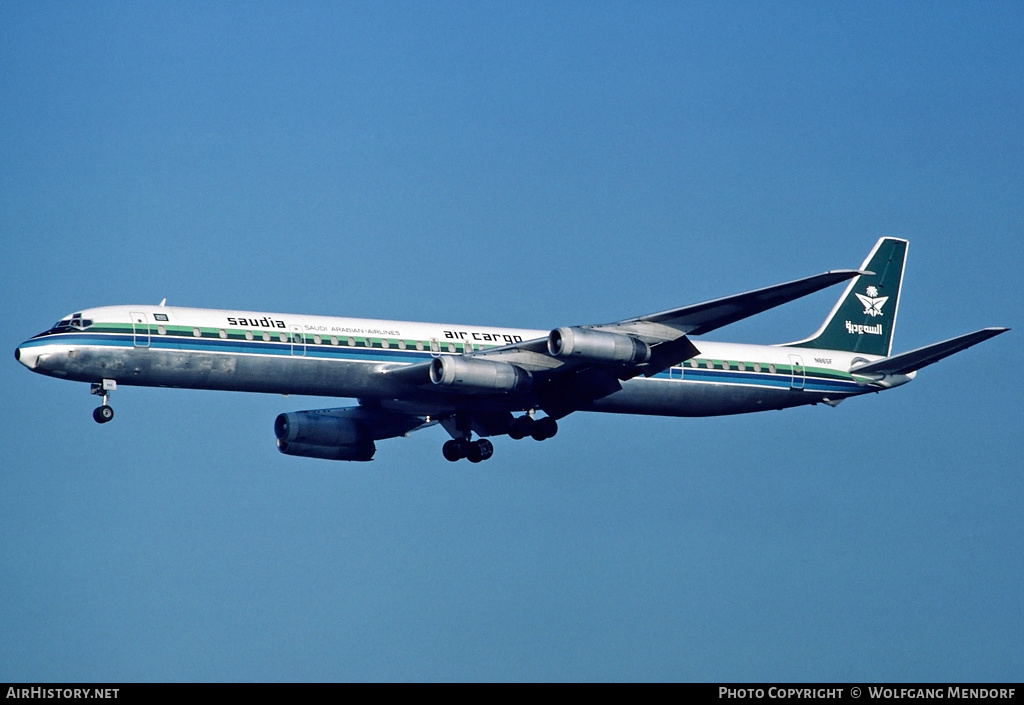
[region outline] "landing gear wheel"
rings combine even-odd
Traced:
[[[94,410],[93,417],[96,422],[102,424],[109,422],[114,417],[114,410],[108,405],[104,404]]]
[[[524,438],[532,433],[535,423],[533,419],[529,416],[522,416],[517,418],[513,421],[508,434],[514,440],[519,440]]]
[[[114,417],[114,411],[108,404],[108,395],[116,389],[116,381],[111,379],[103,379],[102,382],[91,383],[91,394],[102,397],[101,406],[94,410],[93,417],[96,422],[102,424],[109,422]]]
[[[543,441],[556,435],[558,429],[556,420],[550,417],[546,417],[535,422],[534,427],[531,433],[532,438],[538,441]]]
[[[477,463],[489,459],[493,454],[493,446],[491,442],[485,439],[481,439],[475,442],[467,442],[468,446],[466,454],[467,459],[472,463]]]
[[[446,442],[442,448],[442,453],[447,460],[454,462],[466,457],[471,463],[478,463],[489,458],[493,455],[493,446],[491,442],[485,439],[481,439],[475,442],[465,439],[454,439]]]
[[[445,458],[451,462],[455,462],[465,457],[462,447],[461,442],[457,440],[450,440],[443,444],[442,452]]]

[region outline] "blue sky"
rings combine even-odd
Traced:
[[[1,3],[0,8],[0,311],[7,351],[75,309],[133,302],[542,328],[617,320],[859,263],[880,235],[911,240],[894,350],[902,351],[989,325],[1019,327],[1024,197],[1024,10],[1020,3],[331,3]],[[1022,361],[1014,331],[927,369],[907,388],[842,404],[731,418],[675,419],[575,414],[545,443],[496,439],[495,458],[480,466],[443,461],[439,429],[380,443],[372,464],[348,464],[287,457],[276,452],[271,424],[280,411],[344,405],[344,400],[125,388],[115,395],[116,421],[97,427],[87,386],[31,375],[12,359],[0,369],[8,400],[0,490],[0,681],[271,680],[1019,680],[1024,666],[1024,573],[1019,399]],[[837,288],[714,333],[711,338],[774,344],[814,331],[839,292]]]

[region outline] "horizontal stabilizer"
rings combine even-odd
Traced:
[[[994,327],[981,330],[880,360],[855,366],[850,370],[851,374],[880,374],[885,375],[908,374],[1009,330],[1009,328]]]

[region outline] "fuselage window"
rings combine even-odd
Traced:
[[[283,333],[279,333],[279,341],[283,343],[284,343],[288,342],[288,338],[287,334]]]
[[[195,326],[192,330],[194,338],[195,337],[201,337],[202,334],[200,328],[196,327]]]
[[[449,353],[454,353],[456,350],[454,343],[449,342],[447,345],[447,349]]]
[[[352,337],[348,337],[347,342],[348,346],[355,346],[356,343],[354,338]]]
[[[398,345],[399,349],[404,350],[407,348],[407,344],[405,340],[399,340]]]
[[[245,331],[245,336],[247,340],[252,341],[254,338],[252,331]]]
[[[688,362],[691,368],[697,368],[699,364],[696,358],[691,358]]]
[[[754,364],[753,362],[753,371],[755,372],[759,372],[761,371],[761,367],[760,363],[755,362]]]
[[[745,371],[746,367],[745,363],[741,361],[741,362],[738,363],[738,370],[741,371]]]
[[[315,344],[319,344],[318,345],[322,343],[322,339],[320,335],[316,335],[315,334],[313,339]]]
[[[261,336],[263,340],[263,341],[268,342],[270,341],[270,336],[269,332],[265,331],[264,331]]]
[[[390,346],[390,342],[386,339],[382,339],[381,342],[381,347],[387,350]]]
[[[223,339],[227,339],[228,335],[225,329],[220,329],[219,332],[219,337]]]
[[[774,374],[776,373],[776,367],[773,362],[768,365],[768,369],[769,373]]]
[[[706,360],[705,363],[706,368],[710,370],[714,368],[714,364],[712,360]]]
[[[416,341],[416,346],[415,346],[417,351],[422,351],[424,350],[424,346],[422,341]]]
[[[330,340],[331,345],[335,346],[339,345],[339,340],[337,336],[332,336],[331,335]]]
[[[157,327],[157,331],[159,335],[166,335],[166,328],[162,325],[158,325]]]

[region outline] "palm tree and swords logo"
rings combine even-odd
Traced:
[[[868,315],[875,317],[883,315],[882,308],[888,299],[888,296],[878,296],[878,289],[874,286],[868,286],[865,291],[866,295],[857,293],[856,296],[864,307],[864,315]]]

